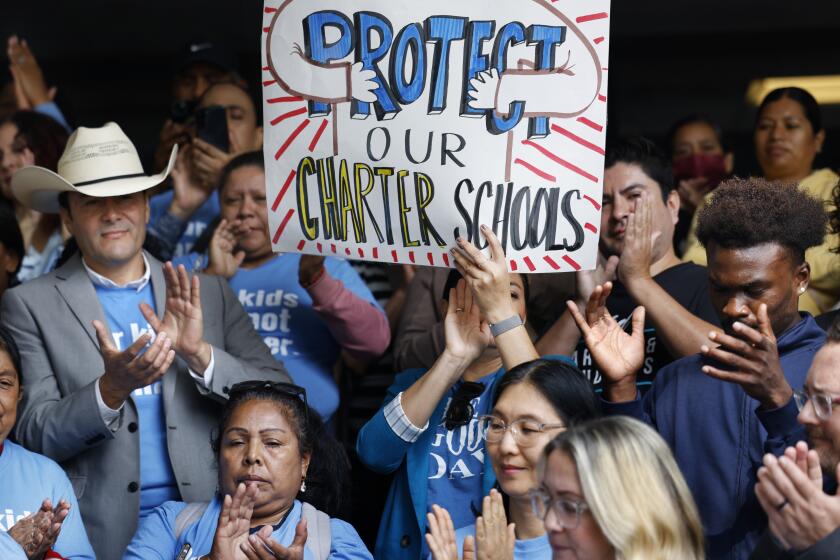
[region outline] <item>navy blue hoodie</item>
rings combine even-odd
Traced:
[[[767,519],[755,496],[756,473],[764,453],[781,454],[786,447],[805,439],[805,432],[797,422],[798,411],[793,399],[780,409],[758,410],[760,403],[747,395],[739,385],[717,380],[700,371],[707,359],[698,354],[674,361],[659,372],[644,399],[621,403],[602,402],[607,414],[625,414],[645,421],[654,426],[671,448],[697,504],[707,539],[708,558],[734,560],[748,559],[767,524]],[[814,355],[824,342],[825,333],[809,314],[803,314],[803,320],[786,330],[777,340],[781,366],[790,385],[796,390],[802,387]]]

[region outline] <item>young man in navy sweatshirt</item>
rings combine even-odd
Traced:
[[[807,288],[811,269],[803,257],[807,248],[821,244],[827,220],[821,204],[795,188],[755,178],[731,181],[722,184],[699,216],[698,237],[707,250],[711,297],[725,333],[709,333],[715,346],[702,346],[701,353],[675,361],[658,372],[651,390],[640,400],[634,381],[643,359],[642,336],[625,334],[603,305],[610,286],[598,287],[590,299],[584,318],[576,307],[573,312],[590,350],[605,376],[604,405],[606,413],[631,415],[651,423],[669,443],[698,505],[707,538],[709,559],[747,559],[768,522],[753,490],[764,452],[778,454],[804,437],[792,391],[802,387],[812,359],[826,337],[810,315],[798,311],[797,299]]]

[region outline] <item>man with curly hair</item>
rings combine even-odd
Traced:
[[[796,189],[756,178],[724,182],[700,214],[697,234],[707,251],[710,291],[725,333],[709,333],[713,344],[703,346],[700,353],[676,361],[662,369],[643,400],[638,397],[635,381],[643,356],[642,337],[628,335],[613,321],[602,300],[589,302],[593,307],[586,320],[578,313],[577,318],[591,351],[605,375],[605,412],[631,415],[651,423],[670,444],[696,500],[706,532],[709,558],[747,559],[768,521],[752,490],[765,451],[778,455],[805,436],[798,419],[792,388],[801,389],[814,355],[826,336],[810,315],[798,312],[798,298],[808,287],[810,268],[803,258],[806,250],[823,242],[827,219],[821,203]]]

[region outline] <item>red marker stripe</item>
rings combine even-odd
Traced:
[[[345,248],[345,254],[348,256],[352,255],[351,254],[351,252],[349,248]]]
[[[557,264],[550,256],[547,255],[543,257],[543,260],[551,266],[554,270],[559,270],[561,266]]]
[[[276,83],[276,80],[272,79],[270,80],[263,81],[263,85],[264,87],[272,85]]]
[[[602,36],[595,38],[593,42],[594,42],[596,45],[601,43],[606,39]]]
[[[263,27],[263,32],[269,33],[268,32],[270,31],[270,27],[266,26],[267,27]]]
[[[288,189],[292,181],[296,174],[296,170],[292,170],[288,176],[276,198],[271,208],[273,212],[276,212],[277,208]]]
[[[391,253],[393,261],[396,262],[398,261],[397,251],[396,250],[392,250]]]
[[[448,254],[444,253],[442,256],[444,263],[446,267],[449,267],[450,265]]]
[[[549,158],[553,161],[591,181],[596,183],[598,182],[598,178],[575,165],[559,157],[544,147],[529,140],[523,140],[522,144],[533,147]]]
[[[601,94],[600,93],[597,97],[599,101],[604,102],[606,102],[607,101],[607,97]]]
[[[585,117],[577,117],[577,121],[599,132],[603,131],[603,126],[590,120]]]
[[[608,14],[605,12],[596,13],[580,16],[576,18],[576,23],[584,23],[588,22],[607,18]]]
[[[266,100],[268,104],[291,102],[296,102],[303,101],[303,98],[298,96],[280,96],[282,97],[270,98]]]
[[[530,171],[542,178],[548,181],[555,182],[557,178],[553,176],[520,159],[518,158],[514,160],[515,164],[521,165]]]
[[[304,248],[306,242],[304,241],[306,240],[301,240],[298,244],[297,246],[297,250],[300,251]]]
[[[282,121],[289,118],[305,113],[308,109],[306,107],[302,107],[297,109],[284,113],[271,120],[270,123],[272,126],[276,125]]]
[[[432,253],[430,252],[427,253],[427,258],[430,265],[434,266],[434,258]]]
[[[508,262],[510,262],[510,271],[514,272],[517,271],[518,268],[517,264],[515,260],[512,259]]]
[[[413,250],[408,252],[409,256],[409,261],[410,259],[411,263],[415,263],[415,259]]]
[[[373,257],[377,259],[379,258],[378,252],[378,248],[376,247],[374,247],[373,250]]]
[[[276,244],[280,237],[287,224],[291,218],[294,212],[294,209],[289,209],[287,213],[281,222],[272,239],[272,242]]]
[[[321,253],[323,252],[323,248],[321,243],[319,242],[317,242],[316,245],[316,247],[319,253]]]
[[[522,258],[528,268],[531,272],[535,271],[536,267],[528,256],[526,256]]]
[[[567,255],[565,255],[561,258],[576,270],[580,270],[580,266],[577,262]]]
[[[264,10],[265,13],[273,13],[277,11],[277,8],[271,7],[265,7]]]
[[[335,244],[331,244],[331,249],[332,253],[336,253],[337,251]]]
[[[589,230],[592,232],[597,234],[597,227],[592,224],[587,222],[586,224],[585,222],[584,228]]]
[[[268,66],[264,66],[263,68],[262,66],[262,71],[270,71],[270,67]]]
[[[309,119],[306,119],[293,131],[281,146],[275,154],[275,160],[278,160],[289,146],[302,131],[310,123]]]
[[[579,136],[556,124],[551,125],[552,130],[561,134],[583,146],[601,155],[605,155],[605,151],[599,146],[586,140]]]
[[[602,69],[601,67],[602,71],[608,71],[608,67],[602,67]]]
[[[364,258],[364,252],[362,248],[358,248],[357,251],[359,255],[360,258]]]
[[[310,143],[308,148],[310,152],[314,152],[313,151],[321,137],[325,129],[328,124],[328,120],[324,118],[312,140]]]
[[[600,210],[601,208],[601,204],[594,199],[588,195],[583,195],[583,198],[587,200],[594,206],[596,210]]]

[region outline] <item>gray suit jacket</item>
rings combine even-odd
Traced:
[[[5,292],[0,314],[21,350],[24,394],[15,431],[18,442],[61,463],[71,479],[90,540],[100,560],[119,559],[136,530],[139,509],[140,455],[137,409],[130,398],[123,408],[114,432],[101,419],[94,388],[104,369],[92,320],[97,319],[107,325],[95,291],[78,254],[58,270]],[[221,405],[231,384],[250,379],[290,380],[281,364],[273,358],[225,280],[214,276],[201,276],[201,294],[205,338],[214,348],[215,367],[209,394],[202,396],[185,363],[178,356],[161,381],[166,420],[168,453],[183,501],[210,501],[217,486],[216,461],[210,447],[211,434],[220,418]],[[162,263],[147,255],[151,269],[151,281],[158,315],[162,317],[165,306],[165,284]]]

